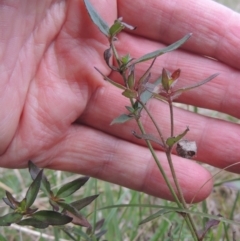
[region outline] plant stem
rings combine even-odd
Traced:
[[[174,117],[173,112],[173,107],[171,98],[171,97],[167,99],[169,100],[167,100],[169,104],[170,114],[170,118],[171,128],[171,132],[170,136],[173,137],[174,135],[174,120],[173,115]]]
[[[166,154],[175,185],[178,193],[178,195],[177,195],[164,170],[158,159],[150,141],[146,139],[145,141],[159,170],[163,177],[173,197],[179,208],[182,208],[187,209],[187,206],[177,179],[174,169],[171,157],[171,153],[172,149],[166,145],[164,138],[160,129],[151,114],[146,107],[145,104],[138,100],[139,102],[147,113],[155,127],[159,135],[166,150]],[[198,234],[192,219],[190,215],[186,213],[183,216],[191,232],[194,239],[195,240],[199,241]],[[168,99],[169,103],[170,110],[171,126],[171,136],[173,136],[174,131],[173,112],[173,108],[171,99],[170,98]],[[119,67],[121,66],[121,62],[118,55],[117,51],[112,41],[110,43],[114,56],[117,61]],[[145,130],[139,118],[139,117],[136,116],[136,120],[140,130],[142,134],[146,134]],[[120,73],[122,76],[124,80],[126,86],[128,89],[127,79],[124,73]],[[130,100],[132,106],[134,105],[134,101],[131,97]],[[179,199],[180,196],[180,201]]]
[[[182,207],[181,203],[178,198],[175,191],[172,186],[163,168],[158,159],[154,150],[150,141],[149,140],[145,140],[146,143],[153,157],[156,164],[157,164],[158,168],[163,176],[164,179],[171,193],[179,207]],[[137,123],[142,134],[146,134],[146,133],[142,124],[140,120],[137,120]]]
[[[165,148],[167,148],[167,146],[165,142],[164,138],[161,131],[152,115],[149,111],[148,108],[146,108],[145,104],[140,100],[137,101],[142,105],[142,106],[148,115],[155,127],[159,135],[163,145],[164,145]]]
[[[169,180],[163,168],[158,159],[150,141],[149,140],[145,140],[146,143],[158,167],[173,197],[179,208],[183,208],[186,209],[187,207],[184,207],[184,202],[186,206],[185,199],[183,204],[181,202],[176,194],[176,193]],[[192,219],[190,215],[186,213],[184,216],[183,216],[193,236],[194,240],[199,240],[197,235],[197,231],[194,224]],[[146,134],[146,133],[142,124],[140,120],[137,120],[137,122],[142,134]]]
[[[177,176],[175,170],[172,160],[171,151],[172,153],[172,147],[170,147],[166,150],[166,154],[171,172],[176,188],[181,202],[184,208],[184,209],[188,209],[182,190],[179,184]],[[168,98],[169,107],[170,111],[170,116],[171,124],[170,122],[171,128],[171,137],[175,136],[174,135],[174,122],[173,107],[171,98]],[[186,214],[186,216],[189,221],[191,227],[192,234],[193,232],[198,239],[198,234],[193,220],[190,214]]]
[[[188,207],[185,200],[184,196],[182,192],[182,190],[179,184],[176,174],[172,160],[171,153],[171,148],[169,148],[166,152],[166,154],[170,168],[177,191],[179,196],[180,200],[181,203],[184,208],[184,209],[188,209]],[[191,214],[186,214],[196,235],[197,235],[197,230],[195,226],[194,222],[190,215]]]
[[[113,54],[116,60],[117,60],[118,66],[121,66],[121,62],[120,62],[118,54],[114,44],[113,45],[113,41],[111,39],[110,46],[113,52]]]

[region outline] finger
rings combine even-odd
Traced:
[[[211,75],[219,72],[219,76],[202,86],[183,93],[176,101],[201,107],[215,110],[226,113],[235,117],[240,118],[239,104],[240,100],[240,92],[236,90],[240,89],[240,72],[237,70],[217,61],[201,56],[179,50],[177,50],[170,53],[167,53],[159,57],[155,63],[151,71],[151,77],[150,82],[153,81],[160,76],[163,67],[173,71],[179,68],[181,69],[181,74],[178,82],[175,88],[191,85],[205,79]],[[137,58],[154,50],[163,48],[165,46],[154,41],[150,41],[131,36],[128,34],[122,34],[119,38],[117,45],[120,54],[124,55],[130,51],[132,57]],[[144,73],[150,64],[146,64],[141,64],[136,66],[136,81]],[[115,72],[109,76],[113,80],[123,84],[121,77],[118,73]]]
[[[100,131],[94,130],[87,127],[73,126],[72,127],[64,140],[56,145],[50,152],[47,152],[32,160],[37,164],[43,165],[50,168],[63,170],[87,175],[110,182],[118,184],[132,189],[150,194],[159,197],[172,200],[172,197],[163,178],[154,162],[148,149],[108,135]],[[212,188],[212,181],[209,172],[197,164],[193,162],[177,157],[173,159],[179,182],[182,188],[185,198],[190,203],[195,196],[194,202],[202,200],[208,196]],[[164,154],[157,151],[158,158],[167,174],[170,177],[169,167]]]
[[[203,116],[177,108],[174,108],[174,117],[175,135],[182,133],[186,128],[186,126],[189,126],[190,130],[186,137],[187,139],[196,141],[198,148],[197,160],[204,162],[217,167],[223,168],[240,161],[239,145],[238,145],[240,137],[240,128],[238,124],[236,124]],[[138,128],[136,124],[133,120],[120,125],[121,124],[109,126],[113,119],[117,117],[123,113],[127,113],[125,107],[130,104],[127,99],[121,96],[121,91],[111,86],[104,88],[98,90],[90,102],[88,108],[80,119],[80,122],[97,129],[129,141],[144,145],[144,141],[137,139],[131,134],[133,130],[138,132]],[[151,100],[147,106],[147,107],[157,123],[162,130],[165,139],[170,136],[170,116],[168,106],[162,102],[155,100]],[[158,137],[156,130],[151,121],[146,115],[144,111],[141,115],[141,120],[145,128],[147,133]],[[236,172],[240,172],[240,165],[230,169],[229,170]]]
[[[137,34],[157,41],[161,41],[167,44],[172,43],[181,38],[188,33],[193,33],[192,37],[184,46],[185,49],[203,55],[210,56],[239,69],[240,67],[240,57],[236,49],[238,48],[240,39],[240,15],[233,11],[213,1],[206,0],[200,1],[188,0],[180,1],[155,1],[137,1],[133,3],[132,1],[119,1],[118,8],[118,15],[123,17],[124,21],[130,24],[138,27],[134,34]],[[140,13],[142,17],[138,17]]]

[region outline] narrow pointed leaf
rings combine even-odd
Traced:
[[[123,114],[113,120],[110,124],[110,125],[117,124],[121,124],[133,119],[135,117],[131,116],[130,116],[126,114]]]
[[[134,108],[129,106],[125,106],[125,107],[130,113],[134,113],[135,109]]]
[[[187,86],[179,89],[174,92],[174,94],[177,94],[178,92],[182,93],[182,92],[190,90],[200,86],[210,81],[219,75],[217,72],[216,74],[214,74],[210,76],[204,80],[201,81],[192,85]]]
[[[129,68],[129,72],[130,72],[128,76],[128,80],[127,81],[129,89],[132,89],[133,91],[135,84],[135,78],[134,65],[130,67]]]
[[[87,176],[76,179],[75,180],[68,183],[67,183],[60,188],[56,194],[56,197],[60,198],[64,198],[69,196],[81,188],[89,179],[89,177],[85,177]]]
[[[23,216],[22,214],[15,212],[11,213],[9,213],[1,217],[0,218],[0,226],[9,226],[13,223],[15,223],[21,220]]]
[[[20,202],[19,202],[14,198],[10,192],[6,191],[6,194],[7,198],[3,198],[3,201],[12,208],[15,209],[19,206]]]
[[[29,225],[38,228],[45,228],[51,225],[55,226],[56,225],[64,225],[72,221],[72,218],[63,214],[53,211],[43,210],[38,212],[37,212],[32,215],[31,218],[25,219],[19,222],[18,224],[23,226],[24,225]]]
[[[156,59],[157,58],[154,58],[151,64],[144,74],[140,77],[139,81],[139,85],[146,84],[148,82],[150,75],[150,71]]]
[[[70,217],[72,217],[72,221],[71,222],[77,225],[83,226],[86,227],[91,227],[90,223],[87,220],[75,207],[70,204],[68,204],[64,202],[57,202],[63,209],[63,213]]]
[[[141,92],[140,98],[141,102],[145,104],[147,103],[149,99],[151,99],[154,95],[155,94],[147,89],[142,93]],[[162,82],[162,78],[161,76],[151,85],[156,86],[157,86]]]
[[[188,126],[187,128],[184,132],[179,135],[175,137],[171,137],[166,140],[166,144],[171,147],[172,146],[180,140],[186,135],[189,130]]]
[[[71,218],[65,215],[55,211],[46,210],[42,210],[33,214],[32,217],[40,221],[44,221],[44,222],[49,224],[50,225],[63,225],[69,222],[71,222]]]
[[[85,5],[88,12],[90,16],[90,17],[94,23],[99,29],[102,33],[108,37],[109,37],[109,28],[107,24],[99,15],[93,7],[88,0],[84,0]],[[87,26],[86,27],[87,29]]]
[[[98,239],[102,237],[107,231],[108,230],[101,230],[101,231],[95,234],[95,237]]]
[[[162,74],[162,85],[165,91],[168,91],[170,87],[170,82],[169,71],[168,71],[164,68],[163,67]]]
[[[59,211],[59,207],[57,203],[51,199],[49,199],[49,202],[53,209],[53,211]]]
[[[199,237],[203,239],[206,235],[206,234],[212,227],[217,226],[220,222],[221,221],[214,219],[209,220],[206,224],[206,225],[203,231],[198,232]],[[217,215],[217,216],[222,217],[221,215]]]
[[[109,82],[116,87],[124,90],[127,88],[122,85],[117,83],[106,76],[102,73],[100,72],[102,71],[98,70],[95,66],[94,68],[102,75],[103,79]]]
[[[41,170],[30,186],[26,194],[26,208],[29,208],[34,202],[36,198],[40,188],[42,178],[43,170]]]
[[[71,205],[78,210],[78,211],[82,209],[88,205],[98,197],[100,195],[96,194],[98,195],[93,195],[79,200],[72,202]]]
[[[174,50],[178,48],[182,45],[190,38],[192,34],[190,33],[189,33],[181,39],[165,48],[158,50],[155,51],[147,54],[134,61],[134,65],[135,64],[146,61],[150,59],[156,58],[157,57],[161,55]]]
[[[16,223],[21,226],[32,226],[32,227],[40,229],[44,229],[48,227],[49,225],[49,224],[38,220],[34,218],[29,218],[22,220],[20,222]]]
[[[154,142],[158,144],[164,148],[164,146],[162,142],[157,138],[150,134],[138,134],[134,131],[132,131],[132,133],[135,137],[139,139],[148,140]]]
[[[43,173],[42,175],[42,179],[41,188],[46,195],[49,196],[52,194],[50,184],[47,178]],[[34,180],[38,174],[41,170],[41,169],[36,166],[33,162],[29,161],[28,164],[29,171],[32,178]]]
[[[6,204],[12,209],[16,209],[16,206],[12,203],[10,202],[8,198],[2,198],[2,199],[5,203]]]
[[[103,219],[99,220],[95,225],[95,230],[100,230],[102,227],[105,221],[104,217]]]
[[[109,61],[112,55],[111,52],[111,48],[107,49],[104,51],[104,59],[107,64],[111,69],[113,67],[111,66]]]
[[[139,225],[146,223],[153,220],[153,219],[158,218],[158,217],[170,212],[171,211],[164,209],[162,209],[160,210],[154,214],[152,215],[151,215],[140,222]]]

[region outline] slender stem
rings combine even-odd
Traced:
[[[170,111],[170,116],[171,130],[171,137],[175,136],[174,135],[174,120],[173,115],[174,117],[173,112],[173,107],[171,98],[172,97],[168,98],[169,107]]]
[[[171,151],[172,153],[172,147],[169,147],[166,152],[166,154],[171,172],[180,200],[184,208],[186,209],[188,208],[183,194],[177,178],[174,166],[172,160]],[[174,120],[173,109],[172,100],[169,98],[168,100],[170,112],[171,128],[171,137],[175,136],[174,135]],[[196,228],[193,220],[190,214],[186,214],[187,218],[191,224],[192,230],[195,234],[198,237]]]
[[[117,61],[119,68],[121,64],[121,63],[119,59],[119,57],[116,49],[114,43],[113,45],[113,41],[111,40],[110,44],[111,50],[112,48],[113,54],[114,56]]]
[[[173,177],[175,185],[177,189],[178,195],[177,195],[164,170],[158,159],[150,141],[149,140],[145,140],[146,143],[160,171],[172,195],[178,206],[178,207],[187,209],[187,207],[186,203],[177,180],[175,172],[173,166],[171,156],[171,148],[168,148],[169,152],[167,150],[166,153],[167,157]],[[194,240],[199,240],[196,229],[190,215],[188,214],[183,215],[183,216],[193,236]],[[167,147],[161,131],[158,126],[151,114],[148,110],[144,104],[139,101],[139,102],[143,107],[147,113],[156,128],[157,131],[162,141],[164,146]],[[119,67],[121,66],[121,62],[118,55],[117,51],[112,41],[110,43],[114,56],[117,61]],[[173,125],[173,109],[171,99],[169,102],[171,121],[171,135],[172,137],[174,132]],[[138,117],[136,119],[137,123],[142,134],[146,134],[146,133],[142,124]],[[126,85],[127,85],[126,77],[124,73],[121,74],[124,80]],[[134,104],[134,100],[130,97],[130,101],[132,105]],[[178,194],[179,195],[181,199],[179,200]]]
[[[163,168],[158,159],[150,141],[149,140],[145,140],[146,143],[154,159],[156,164],[157,164],[158,168],[163,176],[164,179],[173,197],[177,204],[180,208],[186,208],[184,209],[188,208],[184,206],[184,203],[181,203],[181,202],[176,194],[176,193],[169,180]],[[192,219],[190,215],[186,213],[184,216],[183,216],[193,236],[194,240],[199,240],[198,238],[197,231],[194,224]],[[139,119],[137,122],[142,134],[146,134],[143,126]],[[185,203],[185,200],[184,201]]]
[[[178,197],[167,176],[165,173],[165,172],[157,157],[155,152],[150,141],[149,140],[145,140],[146,143],[158,167],[158,168],[163,176],[164,180],[165,180],[168,187],[171,193],[179,207],[182,207],[181,202],[180,202]],[[146,134],[146,133],[142,124],[140,120],[137,120],[137,123],[142,134]]]
[[[163,135],[160,129],[152,115],[149,111],[148,108],[146,108],[145,104],[140,100],[137,101],[142,105],[142,106],[148,115],[155,127],[159,135],[163,145],[164,145],[165,148],[167,148],[167,146],[164,139]]]

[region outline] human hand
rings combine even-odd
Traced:
[[[111,73],[102,58],[104,50],[108,48],[107,41],[90,20],[82,1],[43,2],[45,1],[16,1],[0,5],[1,53],[1,97],[0,128],[1,132],[0,163],[1,167],[16,168],[26,167],[29,158],[39,166],[79,173],[95,177],[164,198],[172,198],[148,150],[141,141],[132,136],[131,131],[137,128],[133,121],[122,125],[109,126],[110,122],[124,111],[127,100],[121,95],[119,90],[105,82],[93,67],[95,66],[111,78],[120,82],[119,76],[115,73]],[[221,74],[206,85],[182,95],[177,101],[223,112],[239,118],[240,88],[239,76],[240,58],[237,51],[240,38],[238,22],[240,21],[240,15],[216,3],[209,1],[183,1],[178,5],[172,2],[162,3],[153,1],[144,1],[110,1],[104,4],[92,1],[93,5],[110,26],[117,17],[122,16],[125,22],[138,27],[134,32],[126,32],[119,35],[118,51],[123,54],[130,52],[132,57],[138,57],[146,53],[172,43],[192,31],[193,37],[183,46],[183,50],[175,51],[159,58],[152,72],[152,78],[161,72],[162,67],[172,70],[180,68],[182,72],[179,84],[186,85],[203,79],[217,72]],[[197,142],[198,148],[197,160],[222,168],[239,161],[240,157],[238,146],[240,135],[239,125],[202,116],[176,108],[175,115],[175,132],[180,133],[187,126],[191,127],[187,138]],[[192,161],[174,155],[173,159],[179,181],[187,201],[191,201],[196,192],[211,176],[205,169]],[[164,128],[165,135],[169,134],[169,117],[168,110],[164,104],[153,100],[148,107],[156,117],[160,126]],[[199,193],[194,201],[200,201],[210,193],[212,185],[210,180]],[[158,150],[159,158],[165,169],[169,169],[164,153]],[[145,123],[149,132],[155,131],[146,118]],[[240,168],[237,164],[231,170],[240,173]],[[145,70],[144,66],[140,66],[139,75]],[[202,56],[207,56],[219,60],[217,61]]]

